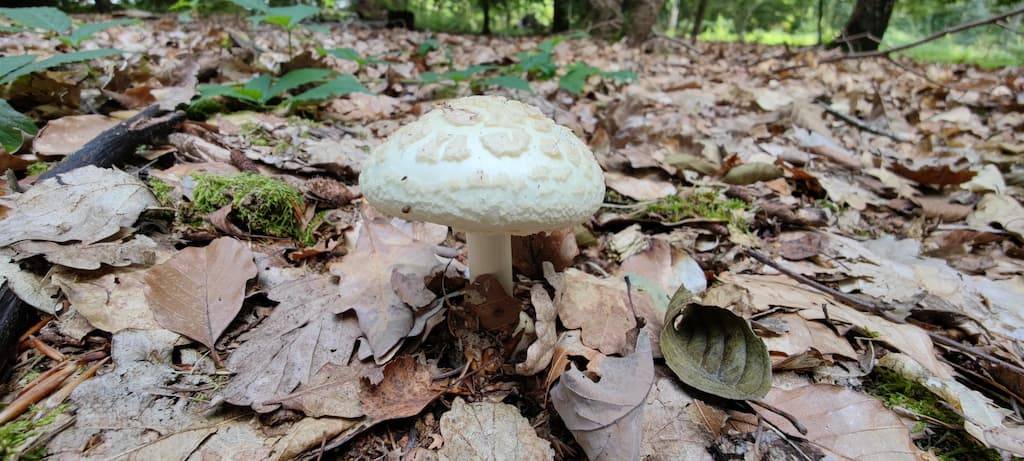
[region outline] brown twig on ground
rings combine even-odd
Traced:
[[[56,407],[62,403],[80,384],[94,376],[99,369],[110,360],[110,356],[100,360],[82,372],[78,374],[66,382],[58,391],[53,394],[44,402],[43,407],[44,412]]]
[[[34,336],[29,336],[26,341],[32,347],[40,353],[53,360],[58,362],[62,362],[66,359],[64,355],[56,349],[40,340]]]
[[[863,301],[848,295],[786,268],[773,261],[765,255],[752,249],[747,249],[746,253],[756,260],[799,282],[809,286],[829,295],[834,299],[858,310],[877,315],[896,323],[907,323],[901,319],[894,318],[887,313],[893,309]],[[1019,374],[1024,374],[1024,368],[1008,361],[992,355],[976,347],[963,344],[928,330],[929,337],[935,342],[939,344],[993,363],[1002,365]]]
[[[871,126],[858,118],[852,116],[841,112],[819,101],[818,105],[824,109],[828,113],[860,129],[877,135],[884,136],[899,142],[911,142],[912,140]]]
[[[5,424],[19,417],[32,405],[46,397],[59,388],[62,384],[78,367],[73,364],[69,364],[40,382],[29,391],[18,397],[0,412],[0,424]]]
[[[794,427],[798,431],[803,435],[806,435],[808,431],[806,427],[802,425],[796,417],[789,413],[776,407],[762,401],[756,400],[749,400],[748,403],[754,405],[761,407],[771,412],[779,415],[788,420]]]
[[[850,53],[825,58],[816,62],[816,64],[823,64],[849,60],[877,57],[885,56],[919,46],[926,43],[937,40],[947,35],[959,32],[984,25],[993,24],[1016,15],[1024,14],[1024,6],[1023,6],[1001,14],[968,22],[944,29],[916,41],[884,50],[878,50],[866,52]],[[810,64],[800,64],[775,70],[772,72],[780,72],[810,67]]]

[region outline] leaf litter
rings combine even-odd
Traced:
[[[352,50],[359,58],[294,59],[281,35],[233,24],[213,34],[211,22],[150,18],[85,40],[137,52],[94,60],[101,67],[132,69],[154,53],[149,76],[118,71],[110,81],[98,81],[79,64],[26,77],[11,86],[10,105],[29,114],[42,130],[21,124],[15,134],[34,141],[1,159],[18,171],[0,197],[0,281],[36,309],[57,315],[28,338],[14,376],[28,379],[56,368],[60,356],[84,363],[108,352],[114,360],[68,393],[74,418],[47,432],[46,450],[57,458],[219,458],[241,452],[261,460],[316,456],[321,447],[351,459],[409,453],[457,460],[472,449],[496,459],[712,459],[725,453],[755,453],[761,446],[855,459],[941,456],[950,448],[927,435],[952,429],[970,453],[1024,456],[1019,413],[1023,324],[1017,302],[1024,293],[1021,239],[1020,117],[1001,94],[1022,91],[1010,71],[939,65],[856,60],[776,72],[808,56],[755,46],[703,43],[680,49],[672,40],[653,40],[647,50],[570,36],[551,46],[552,66],[637,71],[631,84],[595,77],[565,85],[531,78],[532,93],[500,86],[484,90],[531,102],[589,143],[603,169],[609,193],[598,216],[575,228],[515,240],[517,285],[505,298],[467,280],[460,230],[382,217],[360,202],[356,177],[370,150],[403,125],[448,97],[468,95],[482,87],[455,81],[428,82],[429,77],[484,64],[518,62],[542,45],[536,38],[482,37],[334,26],[293,32],[298,45]],[[764,401],[808,429],[763,406],[714,398],[672,371],[658,339],[677,322],[665,320],[670,296],[681,287],[694,294],[693,303],[724,310],[766,348],[774,372]],[[108,126],[147,103],[186,107],[194,119],[117,168],[84,167],[34,184],[21,172],[27,165],[66,156]],[[207,85],[250,81],[254,75],[284,76],[296,66],[347,72],[368,91],[264,111],[266,105],[306,92],[307,86],[259,97],[256,106],[221,97],[191,99]],[[900,406],[870,393],[882,370],[892,370],[943,401],[959,419],[948,423]],[[17,31],[25,50],[50,55],[54,44]],[[25,92],[27,81],[69,92],[66,99]],[[18,379],[12,400],[34,381]]]

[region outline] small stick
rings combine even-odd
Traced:
[[[30,336],[34,335],[40,331],[53,317],[49,316],[43,316],[38,322],[33,325],[24,333],[20,336],[18,342],[19,344],[26,341]]]
[[[41,382],[42,382],[54,374],[64,369],[70,362],[62,362],[39,375],[17,392],[15,396],[16,398],[20,397],[26,393]]]
[[[91,366],[68,381],[65,385],[46,400],[43,405],[43,409],[51,409],[59,405],[83,382],[93,377],[96,373],[110,358],[106,357]],[[38,417],[46,413],[40,412],[37,416]]]
[[[910,142],[911,140],[883,130],[872,127],[865,122],[857,118],[834,109],[826,104],[819,102],[818,105],[822,107],[826,112],[860,129],[877,135],[884,136],[899,142]]]
[[[65,356],[56,349],[40,340],[34,336],[28,336],[27,343],[42,354],[55,361],[62,362],[65,360]]]
[[[16,399],[0,412],[0,424],[5,424],[19,417],[32,405],[51,394],[56,389],[75,371],[76,366],[66,366],[60,371],[48,377],[30,390]]]
[[[808,431],[806,427],[801,424],[795,416],[787,412],[762,401],[756,400],[749,400],[748,403],[756,405],[781,416],[788,420],[794,427],[798,431],[803,435],[806,435]]]

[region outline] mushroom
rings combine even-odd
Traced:
[[[535,107],[499,96],[472,96],[448,101],[395,132],[374,150],[363,166],[359,180],[361,191],[369,203],[381,212],[398,217],[447,225],[465,232],[469,256],[470,277],[493,274],[508,293],[512,293],[511,235],[527,235],[577,224],[596,212],[603,200],[605,188],[602,171],[588,147],[567,128],[557,124]]]

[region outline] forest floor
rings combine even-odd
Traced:
[[[22,76],[6,87],[6,100],[42,128],[15,153],[0,153],[0,170],[15,170],[0,181],[0,280],[41,315],[21,340],[4,391],[0,448],[5,458],[102,459],[648,459],[999,459],[1000,455],[1024,456],[1024,310],[1023,207],[1024,75],[1018,69],[989,70],[877,58],[826,63],[822,51],[653,39],[637,48],[581,36],[522,38],[464,36],[336,24],[285,31],[228,17],[182,22],[167,15],[102,31],[78,45],[85,50],[111,46],[126,53]],[[583,225],[513,241],[517,284],[511,298],[489,280],[467,283],[463,236],[439,225],[386,218],[363,202],[357,182],[361,164],[376,144],[447,99],[476,93],[501,95],[533,105],[588,143],[606,175],[606,205]],[[147,141],[113,168],[85,167],[37,182],[38,175],[104,131],[151,105],[189,110],[168,135]],[[21,32],[0,37],[0,55],[71,51],[56,38]]]

